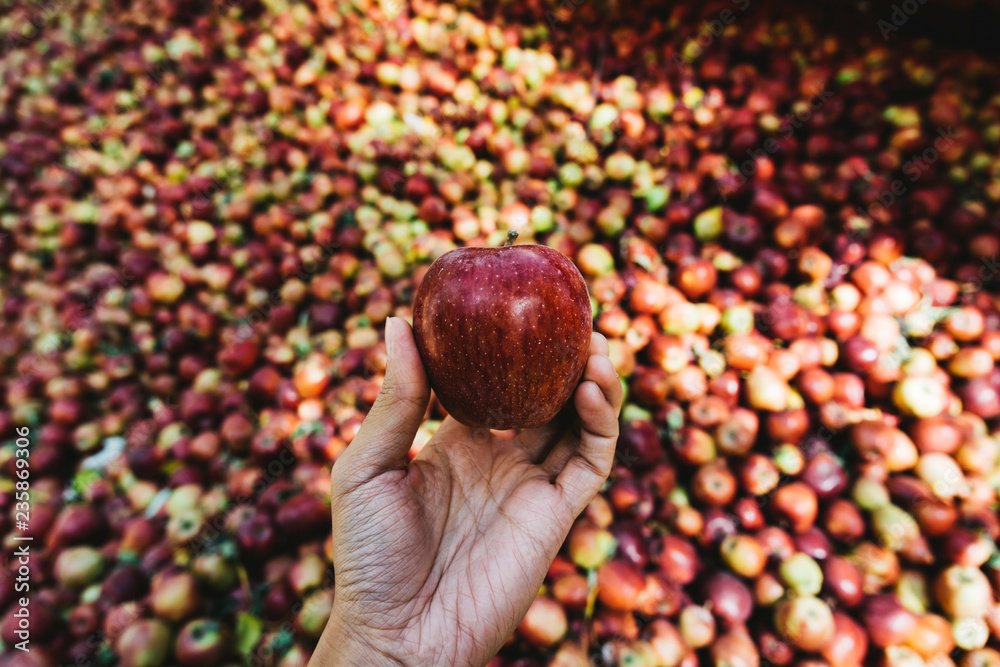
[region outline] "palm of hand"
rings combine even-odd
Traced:
[[[588,403],[599,395],[606,413],[603,428],[615,425],[621,392],[607,357],[589,364],[585,379],[596,374],[599,386],[579,393],[575,401],[585,427],[580,435],[553,424],[515,436],[466,427],[448,418],[413,462],[363,473],[361,461],[335,465],[332,501],[336,579],[335,607],[331,625],[350,623],[373,651],[406,665],[483,665],[494,654],[513,630],[536,595],[546,571],[576,517],[600,486],[610,469],[615,433],[598,436],[606,450],[600,460],[581,459],[581,438],[587,440]],[[404,394],[415,387],[395,381],[390,393]],[[398,344],[393,360],[416,352]],[[600,356],[603,339],[594,343]]]

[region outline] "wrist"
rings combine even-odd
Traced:
[[[392,653],[399,646],[389,646],[384,642],[366,632],[360,624],[347,618],[335,605],[330,617],[310,662],[315,667],[383,667],[387,665],[402,665],[406,664]]]

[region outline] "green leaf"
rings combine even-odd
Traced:
[[[235,560],[238,555],[238,550],[236,544],[231,540],[223,540],[218,546],[217,550],[220,555],[228,560]]]
[[[119,552],[118,559],[119,563],[125,563],[134,565],[138,565],[141,563],[141,559],[139,555],[133,552],[124,550]]]
[[[97,470],[82,470],[76,474],[72,482],[72,490],[77,496],[82,497],[86,495],[87,491],[98,480],[102,478],[101,472]]]
[[[305,422],[301,422],[296,428],[292,435],[293,440],[322,431],[324,427],[322,423],[318,421],[307,421]]]
[[[667,423],[668,429],[672,432],[680,430],[684,425],[684,414],[682,410],[676,408],[669,411],[667,415]]]
[[[105,641],[101,645],[98,650],[96,656],[97,665],[101,667],[110,666],[116,664],[116,657],[114,652],[109,643]]]
[[[242,656],[249,658],[258,644],[263,634],[263,623],[256,617],[243,611],[237,618],[236,635],[236,642],[237,648]]]
[[[650,212],[654,212],[658,211],[664,207],[668,201],[670,196],[670,189],[664,186],[655,186],[646,191],[645,195],[647,208]]]

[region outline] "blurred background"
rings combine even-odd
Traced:
[[[606,487],[577,521],[532,609],[490,667],[853,665],[1000,666],[997,490],[1000,485],[1000,315],[997,298],[1000,243],[1000,104],[995,1],[796,3],[756,0],[686,3],[563,0],[559,3],[290,0],[0,1],[0,666],[305,665],[325,624],[337,587],[330,555],[329,470],[353,438],[380,388],[385,366],[384,321],[409,315],[414,289],[435,257],[461,245],[500,245],[509,229],[572,257],[589,283],[596,329],[606,336],[627,393],[615,468]],[[412,450],[418,452],[446,415],[434,400]],[[23,596],[30,614],[30,645],[18,632]],[[28,564],[14,553],[31,536]]]

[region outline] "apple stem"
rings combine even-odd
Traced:
[[[506,239],[503,247],[511,247],[519,235],[517,231],[513,229],[508,231]]]

